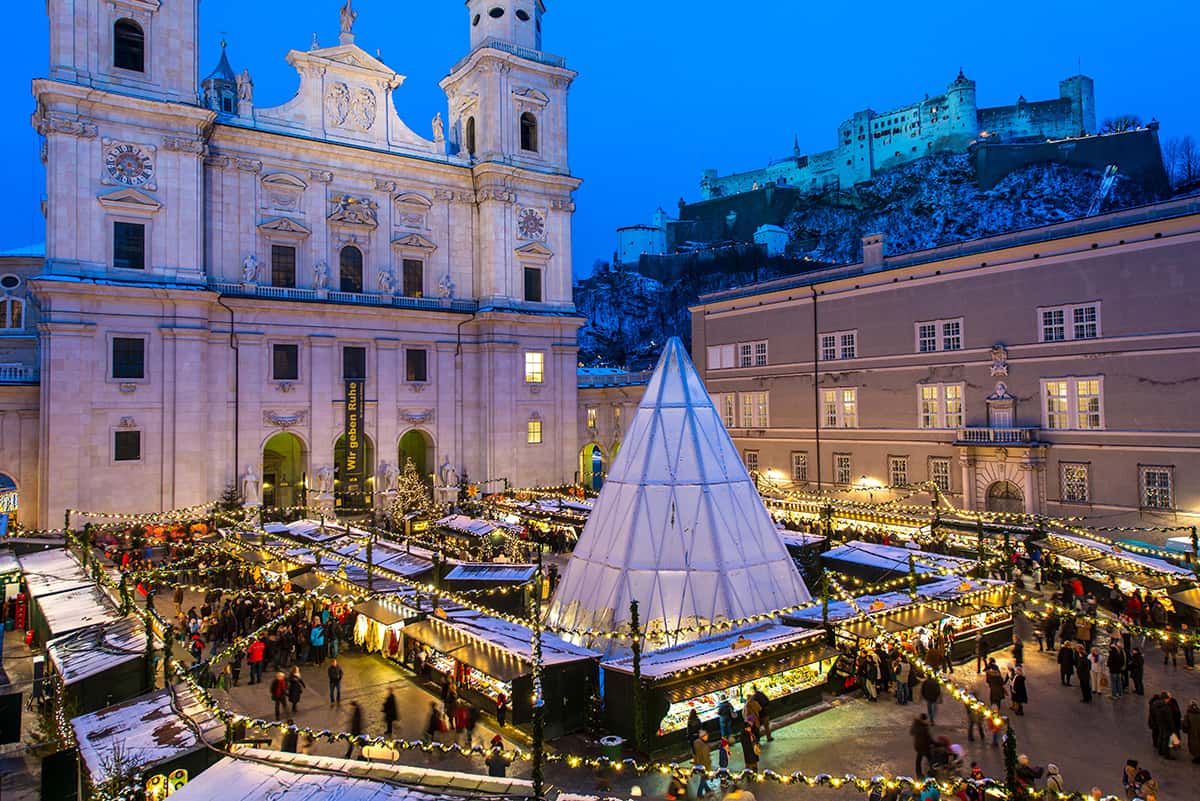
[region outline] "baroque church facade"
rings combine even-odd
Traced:
[[[313,501],[317,489],[343,508],[380,508],[406,459],[434,481],[457,475],[488,490],[570,481],[576,469],[576,316],[571,293],[572,192],[580,185],[568,166],[566,100],[575,73],[542,49],[542,0],[469,0],[470,49],[441,82],[449,104],[426,139],[404,124],[395,103],[404,77],[356,44],[352,3],[342,7],[339,44],[288,52],[300,88],[283,106],[256,106],[252,76],[231,66],[222,47],[217,69],[200,81],[197,39],[199,0],[49,0],[51,71],[33,85],[47,175],[45,262],[27,284],[39,320],[37,410],[34,468],[26,436],[17,477],[25,525],[58,526],[66,509],[136,512],[180,508],[213,500],[234,483],[248,500],[282,508]],[[0,470],[15,458],[4,439]]]

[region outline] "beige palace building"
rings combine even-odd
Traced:
[[[865,237],[863,262],[705,296],[692,310],[694,357],[749,468],[809,491],[934,481],[954,504],[967,509],[1088,517],[1095,525],[1184,526],[1196,524],[1200,505],[1200,199],[1190,198],[889,258],[881,236]]]

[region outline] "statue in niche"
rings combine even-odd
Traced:
[[[381,293],[387,295],[393,294],[394,290],[394,276],[390,269],[381,270],[378,276],[378,286]]]
[[[354,25],[358,15],[352,8],[352,0],[347,0],[340,12],[341,24],[341,33],[346,34],[352,33]]]
[[[449,273],[445,273],[439,280],[438,284],[439,292],[442,298],[451,299],[453,296],[455,285]]]
[[[250,284],[254,283],[257,279],[259,271],[259,263],[255,254],[251,253],[244,258],[242,265],[243,283]]]
[[[331,465],[324,465],[318,469],[316,474],[318,487],[317,487],[319,495],[323,497],[332,495],[334,491],[335,471]]]
[[[327,289],[329,277],[329,268],[325,261],[319,261],[314,266],[314,280],[315,288],[322,290]]]
[[[250,507],[261,505],[259,498],[259,478],[252,465],[247,465],[244,473],[241,478],[241,492],[244,506]]]
[[[458,487],[460,482],[459,474],[448,458],[439,470],[439,473],[443,487],[451,488]]]
[[[432,121],[433,139],[434,142],[440,145],[444,143],[445,136],[444,129],[444,124],[442,116],[439,111],[434,117]]]
[[[997,377],[999,376],[1008,377],[1008,352],[1006,348],[1003,344],[997,343],[991,347],[991,363],[990,372],[992,377]]]
[[[396,493],[399,479],[399,471],[397,467],[389,462],[383,462],[380,466],[379,474],[381,491],[385,493]]]

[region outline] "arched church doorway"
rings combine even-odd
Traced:
[[[434,451],[432,439],[423,431],[413,429],[404,434],[401,438],[399,444],[399,466],[402,473],[407,462],[412,461],[416,471],[423,481],[429,484],[431,475],[434,471],[433,459]]]
[[[994,512],[1019,514],[1025,511],[1024,495],[1020,488],[1015,484],[1009,481],[999,481],[994,483],[988,488],[986,501],[987,511]]]
[[[603,483],[607,467],[602,449],[595,443],[590,443],[583,448],[580,455],[580,482],[585,488],[598,491]]]
[[[305,487],[307,467],[307,453],[303,441],[295,434],[284,432],[271,436],[264,445],[262,455],[262,498],[264,507],[282,509],[305,505]]]
[[[360,483],[358,493],[354,492],[350,483],[343,474],[346,460],[346,438],[344,434],[337,439],[334,449],[334,459],[335,479],[334,484],[336,505],[339,510],[358,510],[369,509],[372,503],[375,458],[373,442],[367,435],[362,434]]]

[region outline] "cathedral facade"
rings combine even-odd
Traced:
[[[216,69],[200,80],[197,37],[199,0],[49,0],[51,71],[33,86],[47,174],[45,263],[27,286],[38,315],[39,383],[34,469],[26,437],[20,470],[4,465],[16,457],[0,447],[0,469],[19,476],[24,524],[58,525],[65,509],[140,512],[186,507],[216,498],[232,484],[251,502],[280,507],[314,503],[314,492],[334,496],[341,509],[380,508],[407,459],[433,481],[455,475],[488,489],[571,481],[576,468],[576,317],[571,294],[571,222],[577,185],[567,160],[567,92],[576,74],[542,48],[542,0],[472,0],[467,3],[470,49],[441,82],[449,103],[425,139],[401,120],[394,102],[404,77],[356,44],[354,7],[342,7],[338,45],[292,50],[285,57],[300,79],[297,94],[281,106],[258,107],[250,74],[232,67],[223,48]]]

